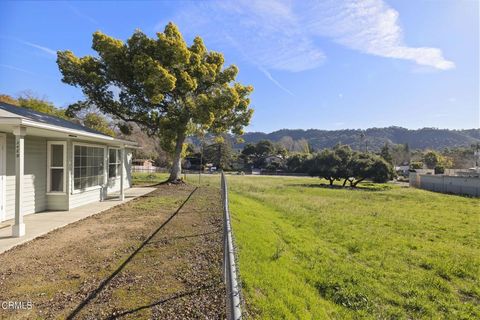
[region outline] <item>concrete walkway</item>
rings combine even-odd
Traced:
[[[26,231],[25,236],[18,238],[12,237],[12,227],[14,219],[5,221],[0,224],[0,254],[20,244],[31,240],[47,233],[55,229],[60,228],[74,222],[127,202],[138,197],[146,194],[155,190],[157,188],[149,187],[142,187],[140,188],[132,188],[125,190],[125,201],[119,201],[117,197],[112,196],[107,200],[100,202],[96,202],[75,208],[69,211],[47,211],[24,216],[24,220]]]

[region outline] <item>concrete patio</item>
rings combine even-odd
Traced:
[[[24,221],[26,228],[26,234],[20,238],[16,237],[12,237],[12,226],[14,223],[14,219],[5,221],[0,224],[0,254],[20,244],[24,243],[49,232],[67,225],[74,222],[107,210],[118,205],[122,204],[151,192],[157,189],[152,187],[138,187],[125,190],[125,197],[124,201],[120,201],[118,195],[113,194],[106,201],[92,203],[72,209],[68,211],[47,211],[24,216]]]

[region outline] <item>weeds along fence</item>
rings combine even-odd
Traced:
[[[242,318],[241,293],[237,271],[234,246],[228,200],[228,190],[227,181],[224,173],[222,171],[221,180],[221,189],[224,218],[224,228],[223,232],[224,244],[224,278],[226,289],[226,296],[227,318],[229,320],[238,320]]]

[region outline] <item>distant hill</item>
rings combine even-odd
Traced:
[[[306,130],[296,129],[282,129],[271,133],[255,132],[251,132],[244,134],[243,138],[246,143],[255,143],[261,140],[266,139],[276,142],[280,141],[284,137],[290,137],[294,140],[300,140],[305,139],[315,150],[333,147],[338,143],[350,145],[353,149],[363,149],[365,145],[364,139],[362,143],[361,135],[364,134],[370,150],[378,150],[387,142],[391,144],[403,144],[408,143],[410,149],[430,149],[441,150],[448,147],[470,146],[472,144],[480,141],[480,129],[456,130],[428,128],[413,130],[393,126],[385,128],[372,128],[364,130],[357,129],[333,130],[324,130],[310,129]],[[242,148],[244,144],[236,144],[234,148]]]

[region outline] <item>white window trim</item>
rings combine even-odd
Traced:
[[[77,194],[89,191],[101,189],[101,188],[105,187],[106,181],[108,174],[108,156],[106,156],[106,153],[108,149],[107,146],[103,145],[95,144],[83,143],[79,143],[75,142],[73,143],[72,144],[72,161],[71,180],[72,182],[71,187],[71,194]],[[94,186],[83,189],[75,189],[74,186],[74,181],[75,159],[75,146],[81,146],[101,148],[104,149],[104,161],[103,180],[103,184],[98,186]]]
[[[66,157],[67,153],[67,142],[65,141],[48,141],[47,144],[47,195],[65,195],[67,194],[66,185],[66,165],[67,161]],[[57,169],[62,169],[59,167],[51,167],[51,146],[53,145],[62,145],[63,147],[63,190],[62,192],[58,191],[51,191],[51,170],[52,168]]]
[[[108,147],[108,161],[107,176],[109,173],[109,168],[111,164],[113,165],[114,164],[116,165],[115,169],[116,171],[116,175],[117,176],[113,177],[108,176],[108,179],[111,180],[116,180],[120,178],[118,171],[118,165],[121,165],[121,148],[115,147]],[[117,150],[116,156],[117,156],[116,162],[115,163],[110,163],[110,152],[111,148],[113,150]]]

